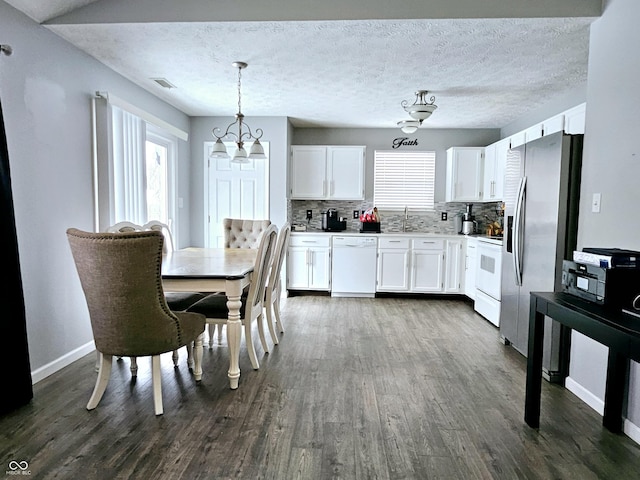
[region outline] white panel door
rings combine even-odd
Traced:
[[[214,142],[205,142],[205,202],[206,225],[205,245],[209,247],[223,247],[224,237],[222,229],[222,220],[226,218],[269,219],[268,196],[268,159],[249,160],[247,164],[232,163],[230,159],[208,158]],[[268,158],[268,143],[264,142],[263,147]],[[231,153],[235,145],[229,144],[227,148]]]

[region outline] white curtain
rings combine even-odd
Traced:
[[[147,221],[145,158],[145,140],[146,130],[145,123],[141,118],[112,105],[112,134],[113,202],[113,213],[112,224],[122,221],[129,221],[142,225]]]

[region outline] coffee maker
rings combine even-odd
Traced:
[[[330,208],[325,212],[321,212],[322,218],[322,229],[325,231],[342,231],[346,230],[346,221],[339,218],[337,209]]]
[[[461,233],[465,235],[476,233],[477,227],[477,223],[473,214],[472,213],[472,204],[468,203],[466,206],[466,211],[462,215],[462,228]]]

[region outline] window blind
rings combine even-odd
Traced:
[[[401,210],[407,207],[411,209],[434,210],[435,158],[435,151],[410,152],[388,151],[376,151],[374,153],[374,205],[378,208],[393,210]]]

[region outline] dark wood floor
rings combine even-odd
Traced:
[[[600,416],[564,388],[544,382],[540,431],[531,429],[523,422],[525,359],[514,350],[498,342],[498,330],[475,313],[468,302],[458,299],[428,298],[338,299],[316,296],[288,297],[284,307],[285,333],[279,346],[262,358],[260,371],[252,370],[244,348],[241,352],[241,387],[233,392],[227,387],[227,347],[205,348],[203,381],[196,385],[182,358],[179,368],[174,370],[169,354],[163,358],[164,416],[154,416],[149,361],[141,358],[137,383],[130,380],[128,358],[117,363],[103,400],[94,412],[85,410],[95,380],[94,355],[89,355],[36,385],[33,403],[0,419],[0,453],[6,467],[11,461],[28,461],[31,478],[92,479],[336,479],[628,479],[640,476],[640,447],[629,438],[603,430]]]

